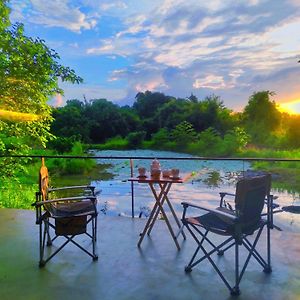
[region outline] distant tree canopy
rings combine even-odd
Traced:
[[[281,126],[281,114],[278,110],[275,102],[270,100],[270,96],[273,96],[274,93],[267,91],[262,91],[253,94],[249,99],[248,103],[244,109],[243,114],[243,120],[246,131],[250,134],[252,138],[252,142],[263,145],[268,138]]]
[[[31,148],[39,146],[45,146],[47,141],[51,137],[50,126],[52,120],[51,113],[51,108],[47,103],[49,96],[62,92],[58,85],[58,77],[63,81],[77,82],[78,83],[82,81],[81,77],[76,76],[75,72],[69,68],[58,64],[59,56],[53,49],[48,48],[44,41],[38,38],[34,39],[24,35],[24,28],[22,24],[18,23],[11,25],[9,19],[9,9],[7,5],[8,0],[2,0],[0,3],[0,73],[0,108],[6,112],[6,114],[21,113],[31,114],[34,118],[23,121],[21,117],[18,122],[13,121],[13,118],[5,118],[0,119],[0,153],[16,154],[27,153]],[[9,164],[1,160],[4,166]],[[16,168],[11,168],[12,173]]]
[[[214,128],[223,135],[227,131],[232,129],[236,124],[235,119],[232,115],[230,110],[224,107],[223,103],[215,96],[207,97],[201,102],[193,95],[193,100],[178,98],[167,96],[161,93],[147,91],[144,93],[137,93],[136,100],[132,106],[120,107],[104,99],[98,99],[82,102],[75,100],[68,101],[64,107],[54,109],[53,112],[54,121],[52,125],[52,133],[59,136],[73,136],[80,135],[80,139],[85,142],[99,143],[103,142],[109,138],[119,135],[123,137],[127,136],[130,132],[141,131],[146,132],[146,138],[149,139],[162,128],[171,131],[184,122],[188,122],[194,131],[200,132],[210,127]]]
[[[297,129],[300,121],[300,117],[281,113],[277,108],[275,103],[271,98],[274,94],[269,91],[263,91],[252,93],[242,113],[235,113],[226,107],[218,96],[212,95],[200,100],[195,95],[185,98],[176,98],[156,92],[147,91],[143,93],[138,93],[132,106],[121,107],[104,99],[97,99],[83,102],[76,100],[71,100],[63,107],[53,109],[54,121],[52,125],[52,133],[61,137],[67,137],[89,143],[101,143],[118,136],[127,137],[132,145],[140,144],[142,138],[151,141],[154,146],[162,149],[164,145],[177,145],[178,149],[185,150],[188,143],[194,143],[191,147],[195,153],[200,147],[203,153],[208,145],[213,143],[218,144],[224,154],[232,153],[236,148],[245,147],[248,142],[261,147],[290,148],[300,147],[299,140],[300,136]]]

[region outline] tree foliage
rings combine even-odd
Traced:
[[[62,92],[58,85],[58,77],[63,81],[67,81],[79,83],[83,80],[75,74],[74,70],[59,64],[59,55],[52,49],[48,48],[44,41],[38,38],[33,38],[25,36],[24,31],[24,26],[19,23],[10,25],[9,16],[9,10],[6,0],[0,2],[0,11],[1,15],[0,26],[0,108],[10,114],[16,113],[34,116],[31,121],[29,117],[25,122],[20,118],[18,122],[7,118],[0,119],[0,153],[5,154],[26,154],[32,147],[45,147],[47,141],[51,138],[50,127],[52,120],[51,109],[47,102],[50,96]],[[7,160],[1,160],[2,166],[1,174],[5,175],[13,175],[18,169]],[[21,163],[17,165],[21,168]]]
[[[281,118],[281,114],[276,107],[276,103],[269,98],[275,94],[269,91],[261,91],[253,94],[249,99],[248,103],[244,109],[243,114],[243,121],[247,132],[251,135],[252,141],[254,143],[262,145],[269,139],[272,134],[280,125]]]
[[[66,106],[54,110],[53,133],[59,136],[66,136],[76,138],[89,143],[101,143],[118,136],[122,139],[132,133],[127,140],[127,147],[129,141],[134,140],[135,132],[146,132],[145,138],[151,146],[162,149],[174,150],[179,147],[182,151],[190,149],[193,153],[204,153],[204,147],[216,154],[229,155],[237,152],[244,148],[250,142],[261,147],[290,148],[298,147],[298,133],[296,129],[298,125],[298,119],[278,111],[275,102],[270,99],[273,94],[267,90],[255,93],[250,97],[247,105],[242,113],[234,113],[224,105],[218,96],[212,95],[200,100],[194,94],[187,98],[176,98],[159,93],[153,93],[148,91],[137,95],[132,107],[128,106],[121,107],[104,99],[91,100],[83,102],[76,100],[68,101]],[[212,143],[215,147],[216,151],[212,151]],[[132,147],[136,147],[135,142],[131,143]]]

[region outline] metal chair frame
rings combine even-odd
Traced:
[[[98,214],[96,204],[97,200],[95,194],[95,187],[90,185],[82,186],[72,186],[56,188],[48,188],[49,180],[48,171],[42,159],[42,166],[40,172],[40,190],[36,194],[36,202],[32,204],[36,209],[36,222],[39,226],[39,266],[42,267],[58,253],[69,243],[71,242],[91,257],[94,261],[98,259],[96,252],[97,228],[97,218]],[[67,223],[81,219],[84,220],[83,227],[67,232],[57,232],[57,222],[63,221]],[[48,195],[52,192],[66,190],[82,190],[85,195],[72,197],[51,199]],[[92,252],[88,251],[84,247],[74,240],[75,237],[81,234],[86,234],[92,241]],[[46,257],[45,252],[46,246],[50,246],[60,236],[66,239],[56,250]],[[80,204],[82,205],[82,209],[71,211],[55,209],[63,204],[66,207],[72,208],[72,205]],[[88,232],[87,227],[91,227],[91,233]],[[50,234],[53,230],[54,235]]]
[[[273,195],[269,195],[269,188],[267,188],[265,203],[267,206],[267,213],[261,213],[261,217],[254,228],[249,232],[243,230],[243,223],[237,213],[231,209],[225,208],[224,198],[226,195],[235,196],[234,194],[220,193],[221,198],[220,205],[221,209],[211,209],[185,202],[182,203],[184,209],[182,217],[182,222],[196,242],[197,243],[197,247],[188,264],[185,268],[185,272],[189,273],[197,265],[207,258],[232,295],[240,295],[240,290],[239,286],[251,258],[252,256],[262,266],[265,273],[272,273],[271,260],[271,245],[270,230],[273,229]],[[186,217],[188,207],[197,208],[203,210],[208,214],[216,216],[232,226],[233,231],[230,233],[221,230],[217,228],[206,228],[202,225],[192,221],[192,219]],[[220,256],[234,246],[235,260],[234,264],[235,282],[233,286],[230,283],[225,277],[214,261],[211,257],[215,252]],[[267,259],[263,258],[256,249],[256,247],[265,226],[267,229]],[[229,236],[227,239],[218,245],[216,245],[207,237],[210,232],[220,235]],[[244,246],[248,253],[240,272],[240,267],[239,250],[240,246]],[[257,232],[253,242],[251,243],[247,237],[255,233],[253,232]],[[204,241],[212,247],[212,251],[207,251],[204,246]],[[200,248],[204,255],[196,260]]]

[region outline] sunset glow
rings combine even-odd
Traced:
[[[280,111],[289,113],[290,114],[300,114],[300,99],[294,101],[281,104],[280,103],[279,109]]]
[[[36,121],[38,118],[38,116],[34,114],[26,113],[16,112],[0,109],[0,120],[2,119],[10,121],[17,121],[21,122],[32,121]]]

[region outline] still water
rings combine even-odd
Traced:
[[[176,212],[180,216],[182,213],[181,201],[188,201],[199,205],[213,208],[219,205],[219,191],[234,193],[235,187],[235,183],[239,175],[246,171],[251,170],[251,164],[246,162],[238,161],[208,161],[176,160],[179,157],[187,157],[192,158],[192,155],[164,151],[142,150],[131,150],[125,151],[107,150],[105,151],[92,151],[95,156],[116,156],[120,157],[124,156],[157,158],[160,162],[162,169],[167,169],[176,168],[180,169],[180,176],[188,179],[182,184],[173,184],[169,194],[168,195]],[[107,171],[112,175],[110,179],[105,179],[91,182],[102,192],[99,195],[99,207],[102,213],[112,215],[131,216],[131,183],[126,180],[130,177],[130,163],[128,159],[108,159],[97,159],[98,164],[108,164]],[[154,203],[153,195],[147,184],[142,184],[134,183],[134,209],[136,217],[147,217]],[[300,215],[285,212],[274,215],[274,223],[284,230],[300,232]],[[299,194],[285,191],[280,191],[272,189],[272,193],[279,198],[274,201],[281,207],[289,205],[300,205]],[[134,176],[138,175],[137,168],[141,166],[146,167],[149,176],[150,165],[153,159],[134,159]],[[162,157],[171,157],[175,160],[165,160],[159,158]]]

